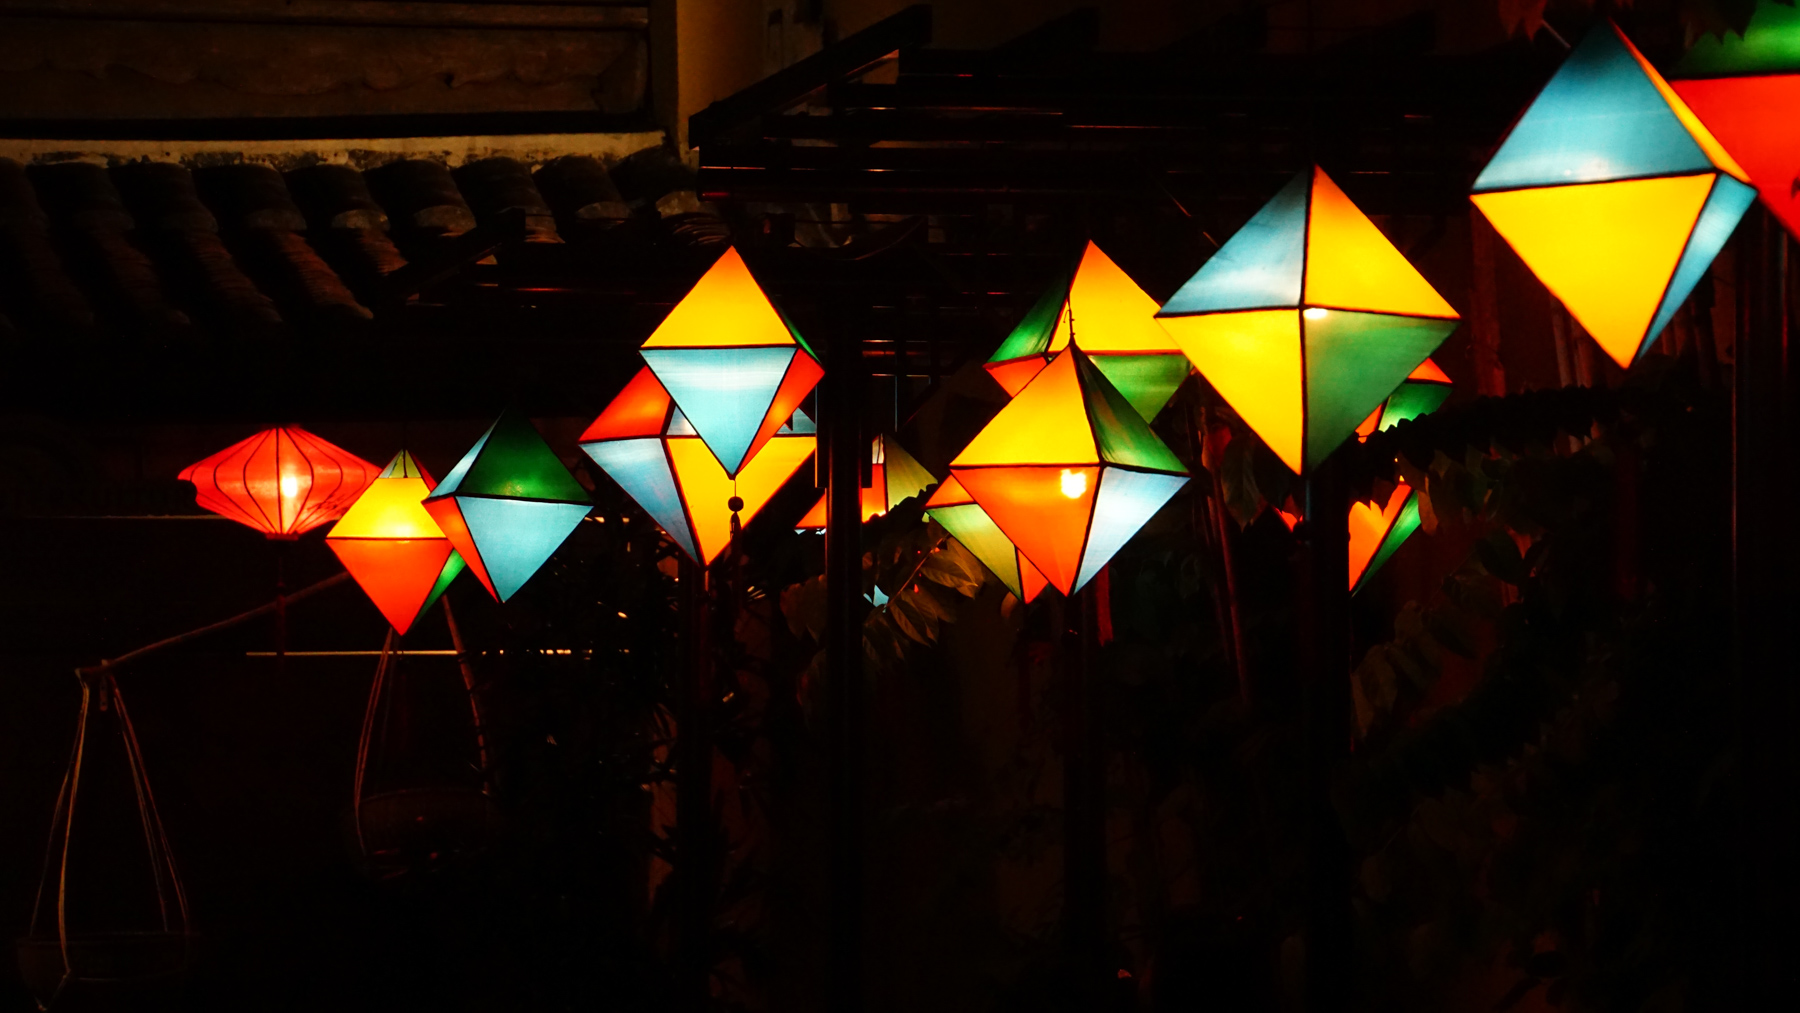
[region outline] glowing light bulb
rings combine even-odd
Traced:
[[[1327,309],[1320,307],[1308,307],[1303,310],[1303,317],[1308,320],[1321,320],[1327,317],[1330,313]]]
[[[1060,478],[1060,490],[1065,497],[1072,499],[1079,499],[1087,491],[1087,477],[1085,472],[1069,469],[1063,469]]]
[[[279,484],[281,495],[285,498],[291,498],[298,494],[299,485],[297,477],[290,475],[281,476]]]

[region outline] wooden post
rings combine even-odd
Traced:
[[[1058,607],[1053,617],[1065,645],[1061,653],[1064,802],[1064,935],[1073,996],[1082,1010],[1105,1010],[1110,989],[1105,896],[1106,873],[1104,783],[1105,776],[1102,707],[1094,663],[1094,590],[1091,585],[1076,593],[1068,603],[1073,615]]]
[[[1506,392],[1505,372],[1500,355],[1500,334],[1497,285],[1497,252],[1500,242],[1493,228],[1479,210],[1472,206],[1469,211],[1472,261],[1471,310],[1469,318],[1469,351],[1476,374],[1477,393],[1482,396],[1504,396]]]
[[[1299,652],[1306,793],[1307,911],[1305,930],[1305,1008],[1311,1013],[1337,1013],[1352,1008],[1352,881],[1348,846],[1330,795],[1333,773],[1347,755],[1350,733],[1348,585],[1348,491],[1338,458],[1330,458],[1305,480],[1305,534],[1300,540]]]
[[[863,976],[864,751],[867,739],[863,679],[863,625],[868,605],[862,591],[861,476],[867,445],[861,422],[865,369],[861,353],[861,315],[843,306],[820,391],[820,431],[827,455],[826,616],[825,643],[830,832],[829,865],[830,901],[826,998],[830,1013],[857,1013],[864,1008]]]
[[[1800,899],[1800,880],[1794,857],[1800,850],[1800,795],[1794,773],[1800,769],[1800,683],[1793,678],[1792,499],[1793,416],[1788,407],[1796,362],[1790,343],[1786,234],[1766,211],[1758,209],[1745,218],[1740,234],[1739,290],[1746,303],[1736,344],[1733,429],[1734,650],[1743,752],[1741,914],[1745,993],[1738,1004],[1743,1008],[1774,1008],[1768,1004],[1800,987],[1800,965],[1792,959],[1800,934],[1793,912]]]
[[[711,933],[716,889],[715,881],[716,829],[711,805],[713,658],[709,629],[711,605],[706,569],[683,555],[679,572],[686,623],[686,655],[676,698],[677,865],[675,871],[678,887],[676,976],[677,1008],[688,1013],[700,1013],[710,1006]]]

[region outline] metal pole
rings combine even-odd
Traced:
[[[715,830],[711,802],[712,737],[710,728],[713,664],[709,629],[711,604],[706,569],[683,555],[679,572],[685,611],[687,648],[681,683],[676,694],[677,878],[678,890],[676,984],[678,1009],[695,1013],[706,1010],[710,1003],[711,930],[716,889],[714,883]]]
[[[1095,632],[1093,591],[1091,585],[1068,600],[1072,616],[1059,607],[1053,617],[1067,647],[1062,653],[1062,713],[1064,780],[1064,930],[1074,994],[1083,1010],[1105,1010],[1109,989],[1105,891],[1106,879],[1103,726],[1093,655]]]
[[[864,1008],[863,977],[864,750],[866,743],[862,629],[867,607],[862,591],[861,478],[867,447],[861,416],[866,367],[861,358],[861,314],[842,312],[820,393],[820,430],[827,459],[826,612],[825,644],[830,826],[829,869],[830,893],[827,1006],[831,1013],[857,1013]]]
[[[1304,740],[1307,830],[1307,917],[1305,931],[1305,1008],[1312,1013],[1336,1013],[1351,1008],[1352,948],[1351,872],[1348,846],[1330,797],[1333,772],[1347,755],[1350,731],[1347,523],[1349,496],[1338,461],[1329,458],[1305,483],[1306,521],[1300,542],[1301,562],[1299,593],[1301,702]]]

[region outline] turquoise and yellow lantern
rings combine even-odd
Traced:
[[[736,476],[757,451],[785,425],[824,372],[796,329],[772,304],[735,248],[727,248],[644,343],[639,352],[661,385],[729,476]]]
[[[1154,420],[1192,369],[1168,333],[1156,323],[1157,304],[1097,245],[1089,240],[1077,260],[1059,274],[984,366],[991,376],[1013,397],[1068,345],[1078,325],[1083,352],[1145,420]]]
[[[1607,21],[1592,28],[1530,105],[1475,181],[1471,200],[1529,268],[1619,366],[1628,367],[1647,350],[1687,298],[1755,198],[1747,174],[1614,23]]]
[[[649,368],[642,369],[579,437],[580,448],[632,497],[686,555],[708,565],[730,544],[733,513],[742,524],[749,523],[815,452],[816,430],[810,419],[798,410],[733,477],[728,475]]]
[[[1459,325],[1458,314],[1320,168],[1298,174],[1214,254],[1162,308],[1157,317],[1195,367],[1252,430],[1296,473],[1311,474]]]

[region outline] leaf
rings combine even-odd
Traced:
[[[827,600],[824,576],[820,575],[799,584],[792,585],[783,591],[780,598],[780,608],[794,636],[809,635],[816,641],[822,641],[827,612]]]
[[[1476,545],[1475,554],[1484,569],[1495,577],[1516,587],[1525,584],[1528,572],[1516,542],[1503,530],[1496,530],[1491,532]]]
[[[1253,454],[1254,440],[1243,438],[1232,439],[1226,447],[1220,467],[1220,477],[1224,490],[1226,507],[1241,528],[1253,521],[1262,509],[1263,497],[1256,482]]]

